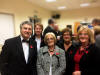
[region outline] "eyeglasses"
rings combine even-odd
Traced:
[[[89,34],[85,33],[80,33],[79,36],[83,36],[81,35],[87,36]]]
[[[70,34],[63,34],[63,36],[70,36]]]
[[[54,38],[47,38],[47,41],[52,40],[54,40]]]

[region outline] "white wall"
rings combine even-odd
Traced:
[[[43,27],[47,26],[47,21],[49,17],[50,19],[51,15],[51,11],[47,10],[36,5],[31,3],[32,2],[28,2],[27,0],[0,0],[0,12],[5,13],[13,14],[14,15],[15,27],[15,35],[19,35],[20,32],[19,27],[20,23],[23,21],[28,20],[29,17],[32,17],[36,14],[37,14],[38,17],[41,18],[42,22],[42,24],[45,26]],[[34,12],[36,11],[37,13]]]
[[[0,17],[0,27],[1,25],[0,30],[0,44],[2,44],[3,45],[5,40],[9,38],[15,37],[14,36],[14,20],[13,15],[9,14],[2,14],[1,12]]]
[[[73,27],[74,27],[74,23],[80,21],[84,21],[84,19],[87,19],[88,22],[92,22],[90,21],[94,18],[100,18],[100,7],[93,7],[95,8],[90,8],[78,9],[74,10],[76,9],[72,10],[64,11],[59,12],[61,16],[61,18],[57,20],[57,24],[58,23],[60,28],[63,29],[65,27],[67,26],[65,25],[71,24],[72,26]]]

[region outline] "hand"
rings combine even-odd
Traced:
[[[57,36],[57,40],[60,40],[60,36]]]
[[[75,71],[71,74],[74,75],[81,75],[81,71]]]

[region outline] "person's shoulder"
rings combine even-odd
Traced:
[[[56,45],[55,48],[56,50],[60,52],[64,52],[64,50],[60,48],[60,47]]]
[[[16,42],[14,41],[21,37],[17,36],[15,37],[4,40],[7,42]]]
[[[92,44],[90,44],[88,48],[93,48],[91,49],[96,48],[96,44],[94,43]]]
[[[49,24],[44,30],[46,30],[50,28]]]
[[[91,43],[87,49],[88,50],[93,53],[94,53],[100,49],[96,46],[96,44],[94,42],[92,45]]]
[[[5,40],[4,45],[10,45],[8,46],[12,45],[11,46],[15,44],[16,42],[20,37],[18,36],[16,37],[10,38]]]
[[[46,46],[44,46],[40,48],[39,53],[43,53],[48,52],[48,47]]]
[[[58,40],[56,44],[57,46],[63,49],[64,43],[65,42],[61,39],[62,40]]]
[[[49,24],[46,28],[51,28]]]
[[[43,47],[41,47],[40,50],[43,50],[45,46]]]
[[[49,48],[46,46],[44,46],[40,48],[40,50],[44,50]]]

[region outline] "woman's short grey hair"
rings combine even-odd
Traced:
[[[33,28],[33,27],[32,23],[28,21],[25,21],[20,24],[20,29],[22,29],[22,26],[26,24],[32,26],[32,30]]]
[[[56,44],[56,40],[57,42],[55,34],[51,32],[48,33],[47,32],[44,38],[44,41],[46,45],[47,43],[47,37],[48,35],[52,35],[54,39],[54,43]]]

